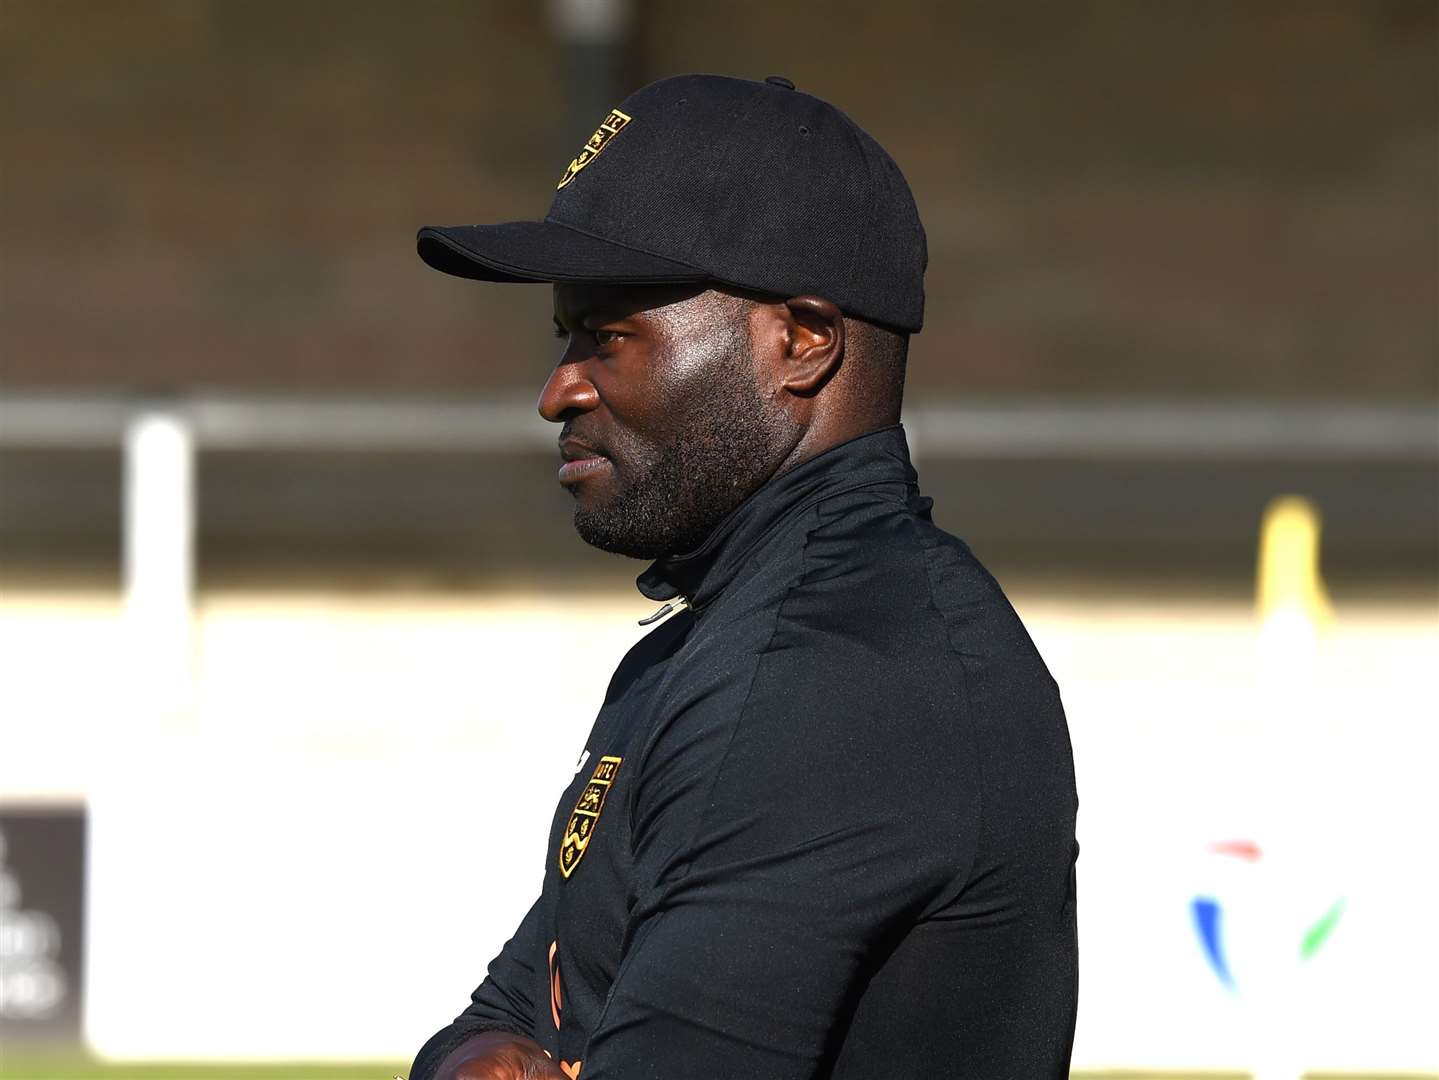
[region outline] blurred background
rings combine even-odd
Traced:
[[[429,272],[413,254],[417,226],[542,216],[560,172],[608,109],[641,84],[673,73],[782,74],[845,110],[889,150],[911,181],[929,236],[928,323],[912,345],[905,425],[938,522],[967,540],[1006,587],[1065,693],[1080,785],[1082,999],[1074,1067],[1081,1073],[1439,1075],[1432,845],[1439,646],[1439,12],[1433,0],[1237,3],[701,3],[682,0],[362,3],[193,0],[94,3],[0,0],[0,1076],[207,1076],[222,1063],[292,1062],[262,1075],[388,1076],[458,1010],[540,886],[548,822],[614,666],[653,609],[632,587],[640,565],[590,550],[572,533],[550,430],[533,405],[554,356],[548,288],[483,286]]]

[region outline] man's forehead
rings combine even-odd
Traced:
[[[693,284],[648,285],[592,283],[556,283],[553,287],[553,301],[556,317],[575,319],[595,317],[615,319],[673,306],[701,296],[709,291],[706,286]]]

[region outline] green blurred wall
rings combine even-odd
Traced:
[[[929,324],[914,348],[914,394],[1434,400],[1439,349],[1439,4],[1360,2],[787,3],[650,2],[636,9],[634,81],[695,69],[760,77],[776,71],[845,108],[888,147],[911,178],[930,235]],[[401,4],[201,0],[89,3],[2,0],[0,17],[0,384],[12,387],[208,387],[433,390],[535,389],[550,358],[546,289],[482,287],[427,272],[412,255],[416,225],[542,215],[563,164],[586,134],[566,118],[564,59],[539,3],[415,2]]]

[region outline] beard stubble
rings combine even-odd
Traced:
[[[689,552],[700,546],[718,523],[768,479],[778,465],[786,418],[765,402],[758,387],[747,333],[736,327],[704,386],[704,393],[690,396],[685,412],[675,417],[669,438],[651,449],[647,466],[604,504],[588,508],[576,505],[573,524],[583,540],[599,549],[634,558],[652,559]]]

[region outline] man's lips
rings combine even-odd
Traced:
[[[612,468],[611,462],[607,458],[601,457],[589,457],[566,462],[559,468],[557,476],[560,483],[567,485],[577,483],[598,471]]]
[[[600,470],[612,468],[612,463],[608,458],[586,444],[567,438],[559,443],[561,455],[565,460],[558,470],[557,478],[561,484],[574,484]]]

